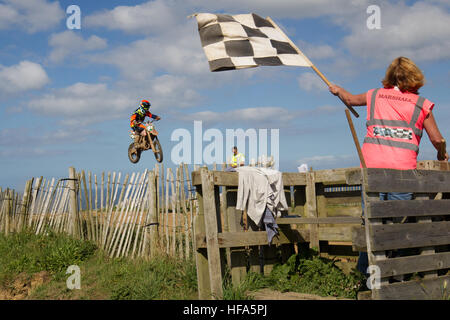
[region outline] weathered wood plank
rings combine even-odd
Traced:
[[[204,168],[200,169],[202,185],[203,195],[204,218],[205,220],[205,228],[207,247],[209,273],[211,288],[211,299],[221,299],[223,295],[222,286],[222,282],[221,259],[217,235],[218,231],[218,226],[216,206],[216,199],[213,173]]]
[[[234,232],[218,233],[217,236],[218,244],[220,248],[229,248],[251,246],[268,245],[267,232],[265,231],[250,231],[248,232]],[[272,243],[277,245],[298,242],[305,242],[309,240],[309,230],[295,230],[287,231],[280,230],[279,237],[274,237]],[[196,237],[197,248],[206,248],[206,234],[197,234]]]
[[[213,171],[213,180],[215,185],[221,186],[238,187],[238,172],[231,172]],[[293,173],[283,172],[282,174],[283,182],[284,186],[297,186],[306,185],[305,173]],[[200,175],[198,171],[194,171],[192,174],[192,182],[194,186],[201,184],[201,180]]]
[[[450,200],[406,200],[402,201],[394,200],[387,200],[385,201],[375,202],[367,205],[367,213],[369,218],[403,217],[408,216],[435,216],[450,215]]]
[[[247,260],[246,255],[246,251],[244,247],[238,248],[230,248],[230,265],[232,280],[233,285],[239,285],[244,279],[246,275]],[[242,214],[241,211],[236,210],[237,196],[237,188],[227,188],[226,199],[226,215],[228,222],[228,228],[230,232],[243,232],[243,228],[240,224],[240,219]]]
[[[347,170],[345,173],[345,178],[346,184],[351,185],[361,185],[362,183],[361,169],[359,168],[354,168],[356,169]]]
[[[351,241],[352,239],[352,228],[354,228],[350,226],[344,227],[345,226],[341,226],[339,227],[322,227],[318,228],[318,236],[319,240],[326,241]]]
[[[379,267],[381,272],[380,276],[385,277],[418,272],[423,272],[443,269],[450,268],[450,252],[443,252],[441,253],[436,253],[428,255],[421,255],[401,257],[392,258],[377,262],[377,266]]]
[[[364,225],[359,227],[353,227],[352,230],[352,247],[353,251],[361,252],[365,252],[367,251],[366,242],[366,237]]]
[[[361,218],[355,217],[331,217],[315,218],[293,217],[284,217],[282,218],[277,218],[276,221],[278,225],[283,224],[361,224]]]
[[[305,212],[307,217],[312,218],[318,218],[316,193],[315,182],[315,172],[308,172],[306,177],[307,181],[306,190],[306,208]],[[319,236],[319,232],[317,223],[309,225],[310,235],[310,247],[315,248],[320,252]]]
[[[202,300],[210,299],[211,294],[211,290],[209,273],[208,260],[207,255],[206,248],[199,248],[195,241],[195,246],[196,254],[195,252],[197,274],[198,294],[199,299]],[[203,196],[202,185],[196,186],[198,205],[198,214],[194,218],[194,239],[197,234],[205,234],[205,222],[204,215]],[[168,190],[169,184],[167,184],[166,195],[166,201],[168,201]],[[166,207],[168,211],[168,206],[166,206]],[[192,171],[192,176],[194,173]]]
[[[365,174],[367,177],[364,187],[367,192],[412,192],[421,193],[444,192],[450,192],[450,171],[417,170],[404,170],[382,169],[374,169],[370,168],[365,170]]]
[[[373,251],[389,250],[402,248],[423,247],[437,245],[445,245],[450,243],[450,222],[446,221],[441,222],[421,223],[392,224],[378,225],[371,225],[369,229],[370,238]]]
[[[388,300],[414,300],[445,299],[450,293],[450,276],[440,276],[442,277],[426,279],[415,281],[411,281],[395,283],[373,290],[373,296],[375,299]]]
[[[315,171],[316,177],[316,182],[322,183],[325,185],[346,184],[346,176],[347,172],[357,170],[361,170],[357,168],[343,168],[341,169],[331,169],[321,170]]]

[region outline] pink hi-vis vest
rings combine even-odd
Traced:
[[[362,149],[364,159],[368,168],[388,168],[402,170],[416,169],[417,165],[417,155],[419,151],[419,146],[423,131],[423,123],[425,119],[434,106],[434,104],[428,100],[415,94],[409,93],[403,93],[396,88],[391,89],[372,89],[367,92],[367,132]]]

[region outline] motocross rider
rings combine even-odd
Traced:
[[[135,142],[135,143],[139,143],[141,139],[141,137],[143,137],[147,134],[145,128],[145,127],[142,123],[144,120],[146,116],[147,116],[156,120],[162,119],[158,116],[149,112],[149,109],[151,105],[149,101],[147,100],[142,100],[140,103],[139,108],[135,110],[135,112],[131,115],[130,122],[130,126],[132,130],[136,133]]]

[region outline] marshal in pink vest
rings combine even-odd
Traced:
[[[417,163],[417,155],[419,151],[419,146],[423,131],[423,123],[425,119],[434,106],[434,104],[428,100],[415,94],[409,93],[403,93],[396,88],[388,89],[372,89],[367,92],[367,132],[362,149],[364,159],[368,168],[386,168],[404,170],[416,169]]]

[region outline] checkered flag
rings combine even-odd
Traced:
[[[311,67],[312,65],[308,58],[301,53],[290,40],[269,18],[265,19],[255,14],[241,14],[232,16],[223,14],[200,13],[195,15],[197,20],[201,43],[207,57],[211,71],[219,71],[240,69],[261,66],[275,66],[282,65]]]

